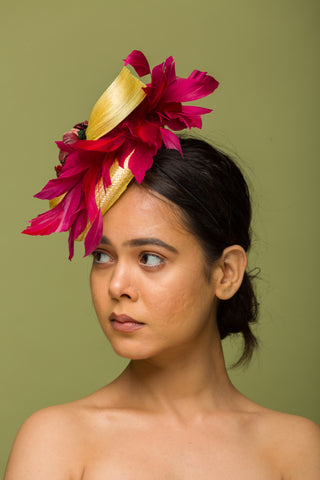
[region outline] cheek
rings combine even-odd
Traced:
[[[192,276],[181,275],[179,278],[175,277],[162,283],[161,281],[155,284],[148,301],[150,307],[156,316],[161,317],[160,319],[162,324],[180,325],[186,322],[189,318],[193,318],[194,316],[199,314],[199,302],[201,308],[203,301],[203,288],[199,286],[199,282],[192,281]]]
[[[94,307],[98,317],[101,312],[103,308],[104,301],[103,300],[107,298],[107,295],[103,292],[105,292],[105,288],[102,283],[96,276],[95,274],[91,272],[90,277],[90,282],[91,294]]]

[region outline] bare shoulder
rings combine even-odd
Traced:
[[[66,478],[79,478],[82,476],[78,472],[80,466],[76,460],[80,457],[78,451],[81,447],[79,421],[79,410],[75,402],[46,408],[39,411],[30,416],[21,426],[13,445],[9,459],[4,480],[28,480]]]
[[[303,417],[278,412],[266,409],[263,409],[259,426],[259,434],[268,438],[269,448],[272,455],[281,468],[284,480],[297,480],[302,478],[305,480],[318,480],[320,477],[320,429],[318,425],[312,421]]]

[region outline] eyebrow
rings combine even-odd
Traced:
[[[154,245],[162,247],[174,253],[178,253],[178,250],[174,247],[157,238],[156,238],[150,237],[152,238],[140,238],[132,239],[123,243],[124,246],[128,246],[133,247],[137,246]],[[101,243],[100,241],[101,244],[112,245],[111,241],[105,236],[102,236]]]

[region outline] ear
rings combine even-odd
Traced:
[[[232,245],[224,250],[220,258],[216,263],[214,276],[215,282],[215,293],[218,298],[222,300],[226,300],[232,297],[237,291],[241,285],[247,264],[247,258],[246,253],[242,247],[238,245]]]

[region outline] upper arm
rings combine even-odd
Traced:
[[[13,445],[10,455],[5,475],[4,480],[51,480],[66,479],[70,478],[71,471],[73,464],[73,455],[72,445],[74,442],[72,429],[69,422],[62,410],[54,406],[35,413],[24,422],[19,431]]]

